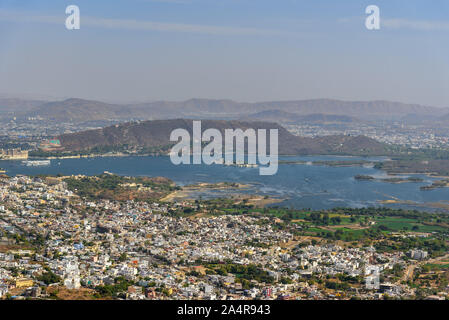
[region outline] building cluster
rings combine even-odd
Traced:
[[[405,265],[404,253],[377,253],[373,247],[344,247],[333,244],[300,245],[290,229],[278,229],[270,217],[251,215],[207,215],[208,207],[191,201],[166,203],[128,201],[88,200],[78,197],[68,189],[62,177],[39,177],[18,176],[0,178],[0,248],[8,248],[0,252],[0,296],[15,295],[38,297],[45,297],[45,288],[57,285],[72,290],[87,288],[114,287],[119,279],[125,279],[129,285],[116,294],[120,297],[131,299],[297,299],[343,298],[355,295],[366,298],[375,298],[384,291],[399,296],[412,294],[405,286],[384,284],[373,290],[365,288],[363,281],[367,266],[374,265],[381,271],[390,270],[397,264]],[[339,275],[359,280],[358,284],[348,292],[331,290],[318,283]],[[192,216],[173,215],[169,213],[179,209],[192,208],[196,214]],[[414,252],[413,257],[424,260],[424,255]],[[224,268],[230,265],[235,266],[235,271]],[[24,248],[16,248],[19,243],[24,243]]]
[[[369,137],[378,141],[393,145],[398,145],[415,149],[427,148],[434,149],[442,148],[445,149],[449,148],[449,133],[447,129],[436,126],[416,125],[397,123],[383,123],[378,124],[374,123],[351,123],[347,125],[341,124],[336,125],[316,124],[285,124],[286,129],[296,135],[310,137],[333,135],[349,135],[354,136],[363,135]]]
[[[28,157],[28,152],[27,150],[15,149],[0,149],[0,159],[7,160],[27,159]]]
[[[60,134],[77,132],[85,130],[96,129],[120,122],[116,120],[93,121],[88,123],[77,123],[46,120],[38,116],[36,117],[31,117],[26,119],[20,118],[18,119],[14,117],[10,119],[6,118],[0,119],[0,137],[7,137],[13,141],[21,141],[33,144],[36,148],[43,139],[52,139],[52,137],[62,135]]]
[[[419,250],[410,250],[409,253],[410,258],[417,260],[423,260],[427,258],[428,256],[428,255],[427,251]]]

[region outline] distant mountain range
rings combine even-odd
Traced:
[[[62,101],[50,102],[43,104],[32,110],[22,115],[26,117],[39,117],[44,119],[62,122],[75,122],[73,123],[81,122],[115,119],[127,119],[133,112],[129,107],[125,106],[105,103],[96,101],[77,99],[69,99]]]
[[[0,113],[12,113],[19,118],[24,119],[31,118],[40,118],[53,121],[78,123],[92,121],[118,121],[193,118],[200,119],[254,120],[284,122],[346,122],[380,120],[398,120],[402,118],[415,121],[422,117],[437,120],[449,118],[449,109],[386,101],[345,101],[325,99],[247,103],[228,100],[192,99],[182,102],[160,101],[136,104],[112,104],[89,100],[73,99],[49,102],[14,99],[0,99]]]
[[[158,120],[138,122],[131,122],[99,129],[61,135],[58,138],[64,151],[78,151],[101,147],[129,146],[134,147],[156,147],[174,144],[168,140],[173,129],[182,128],[192,133],[193,120],[181,119],[173,120]],[[321,154],[382,155],[387,153],[387,146],[370,138],[363,136],[331,136],[312,138],[295,136],[276,123],[260,122],[209,120],[202,120],[202,131],[211,128],[215,128],[221,131],[224,137],[224,129],[240,129],[245,130],[249,128],[258,129],[278,129],[279,135],[279,153],[286,155]]]
[[[265,121],[272,121],[286,123],[344,123],[359,122],[362,121],[356,118],[344,115],[326,114],[318,113],[303,115],[299,115],[295,113],[287,112],[280,110],[266,110],[268,111],[263,111],[253,114],[247,115],[244,119],[252,120]]]
[[[13,115],[17,113],[24,113],[29,112],[34,109],[45,103],[45,101],[35,100],[29,100],[13,98],[0,98],[0,115]]]

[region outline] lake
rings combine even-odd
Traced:
[[[27,167],[20,161],[0,161],[0,167],[6,169],[8,175],[22,174],[26,175],[49,174],[54,175],[58,174],[69,175],[75,174],[94,175],[108,171],[119,175],[140,176],[163,176],[171,179],[180,185],[192,184],[202,182],[212,183],[221,182],[237,182],[252,185],[249,189],[241,192],[278,197],[285,199],[280,205],[298,208],[327,209],[334,207],[358,207],[377,206],[381,205],[379,201],[400,199],[413,201],[417,204],[386,204],[391,207],[413,208],[420,210],[433,210],[435,209],[421,207],[422,204],[445,201],[449,200],[449,188],[444,188],[427,191],[420,190],[420,186],[428,185],[436,179],[420,175],[415,176],[423,178],[424,182],[395,184],[379,181],[359,181],[354,179],[355,174],[370,175],[380,179],[388,176],[382,171],[368,167],[334,167],[305,164],[279,164],[278,174],[271,176],[259,176],[259,168],[247,168],[231,167],[217,164],[211,165],[173,165],[168,156],[152,157],[148,156],[142,157],[135,157],[105,157],[74,159],[59,159],[51,160],[51,165],[40,167]],[[280,157],[280,160],[297,161],[342,160],[363,160],[378,161],[382,158],[369,158],[322,156],[299,156],[295,157]],[[204,198],[223,196],[227,194],[227,190],[213,191],[209,190],[195,194]]]

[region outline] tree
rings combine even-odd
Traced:
[[[43,282],[47,285],[60,282],[61,280],[61,278],[51,271],[50,270],[37,277],[38,280]]]
[[[128,259],[127,254],[126,252],[125,252],[121,254],[119,258],[119,262],[124,262]]]

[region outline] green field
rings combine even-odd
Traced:
[[[417,221],[419,220],[405,218],[401,217],[376,217],[374,219],[378,225],[383,225],[392,231],[400,231],[404,230],[421,232],[425,232],[444,231],[446,228],[439,226],[431,226],[422,224]],[[416,226],[419,229],[412,229]]]

